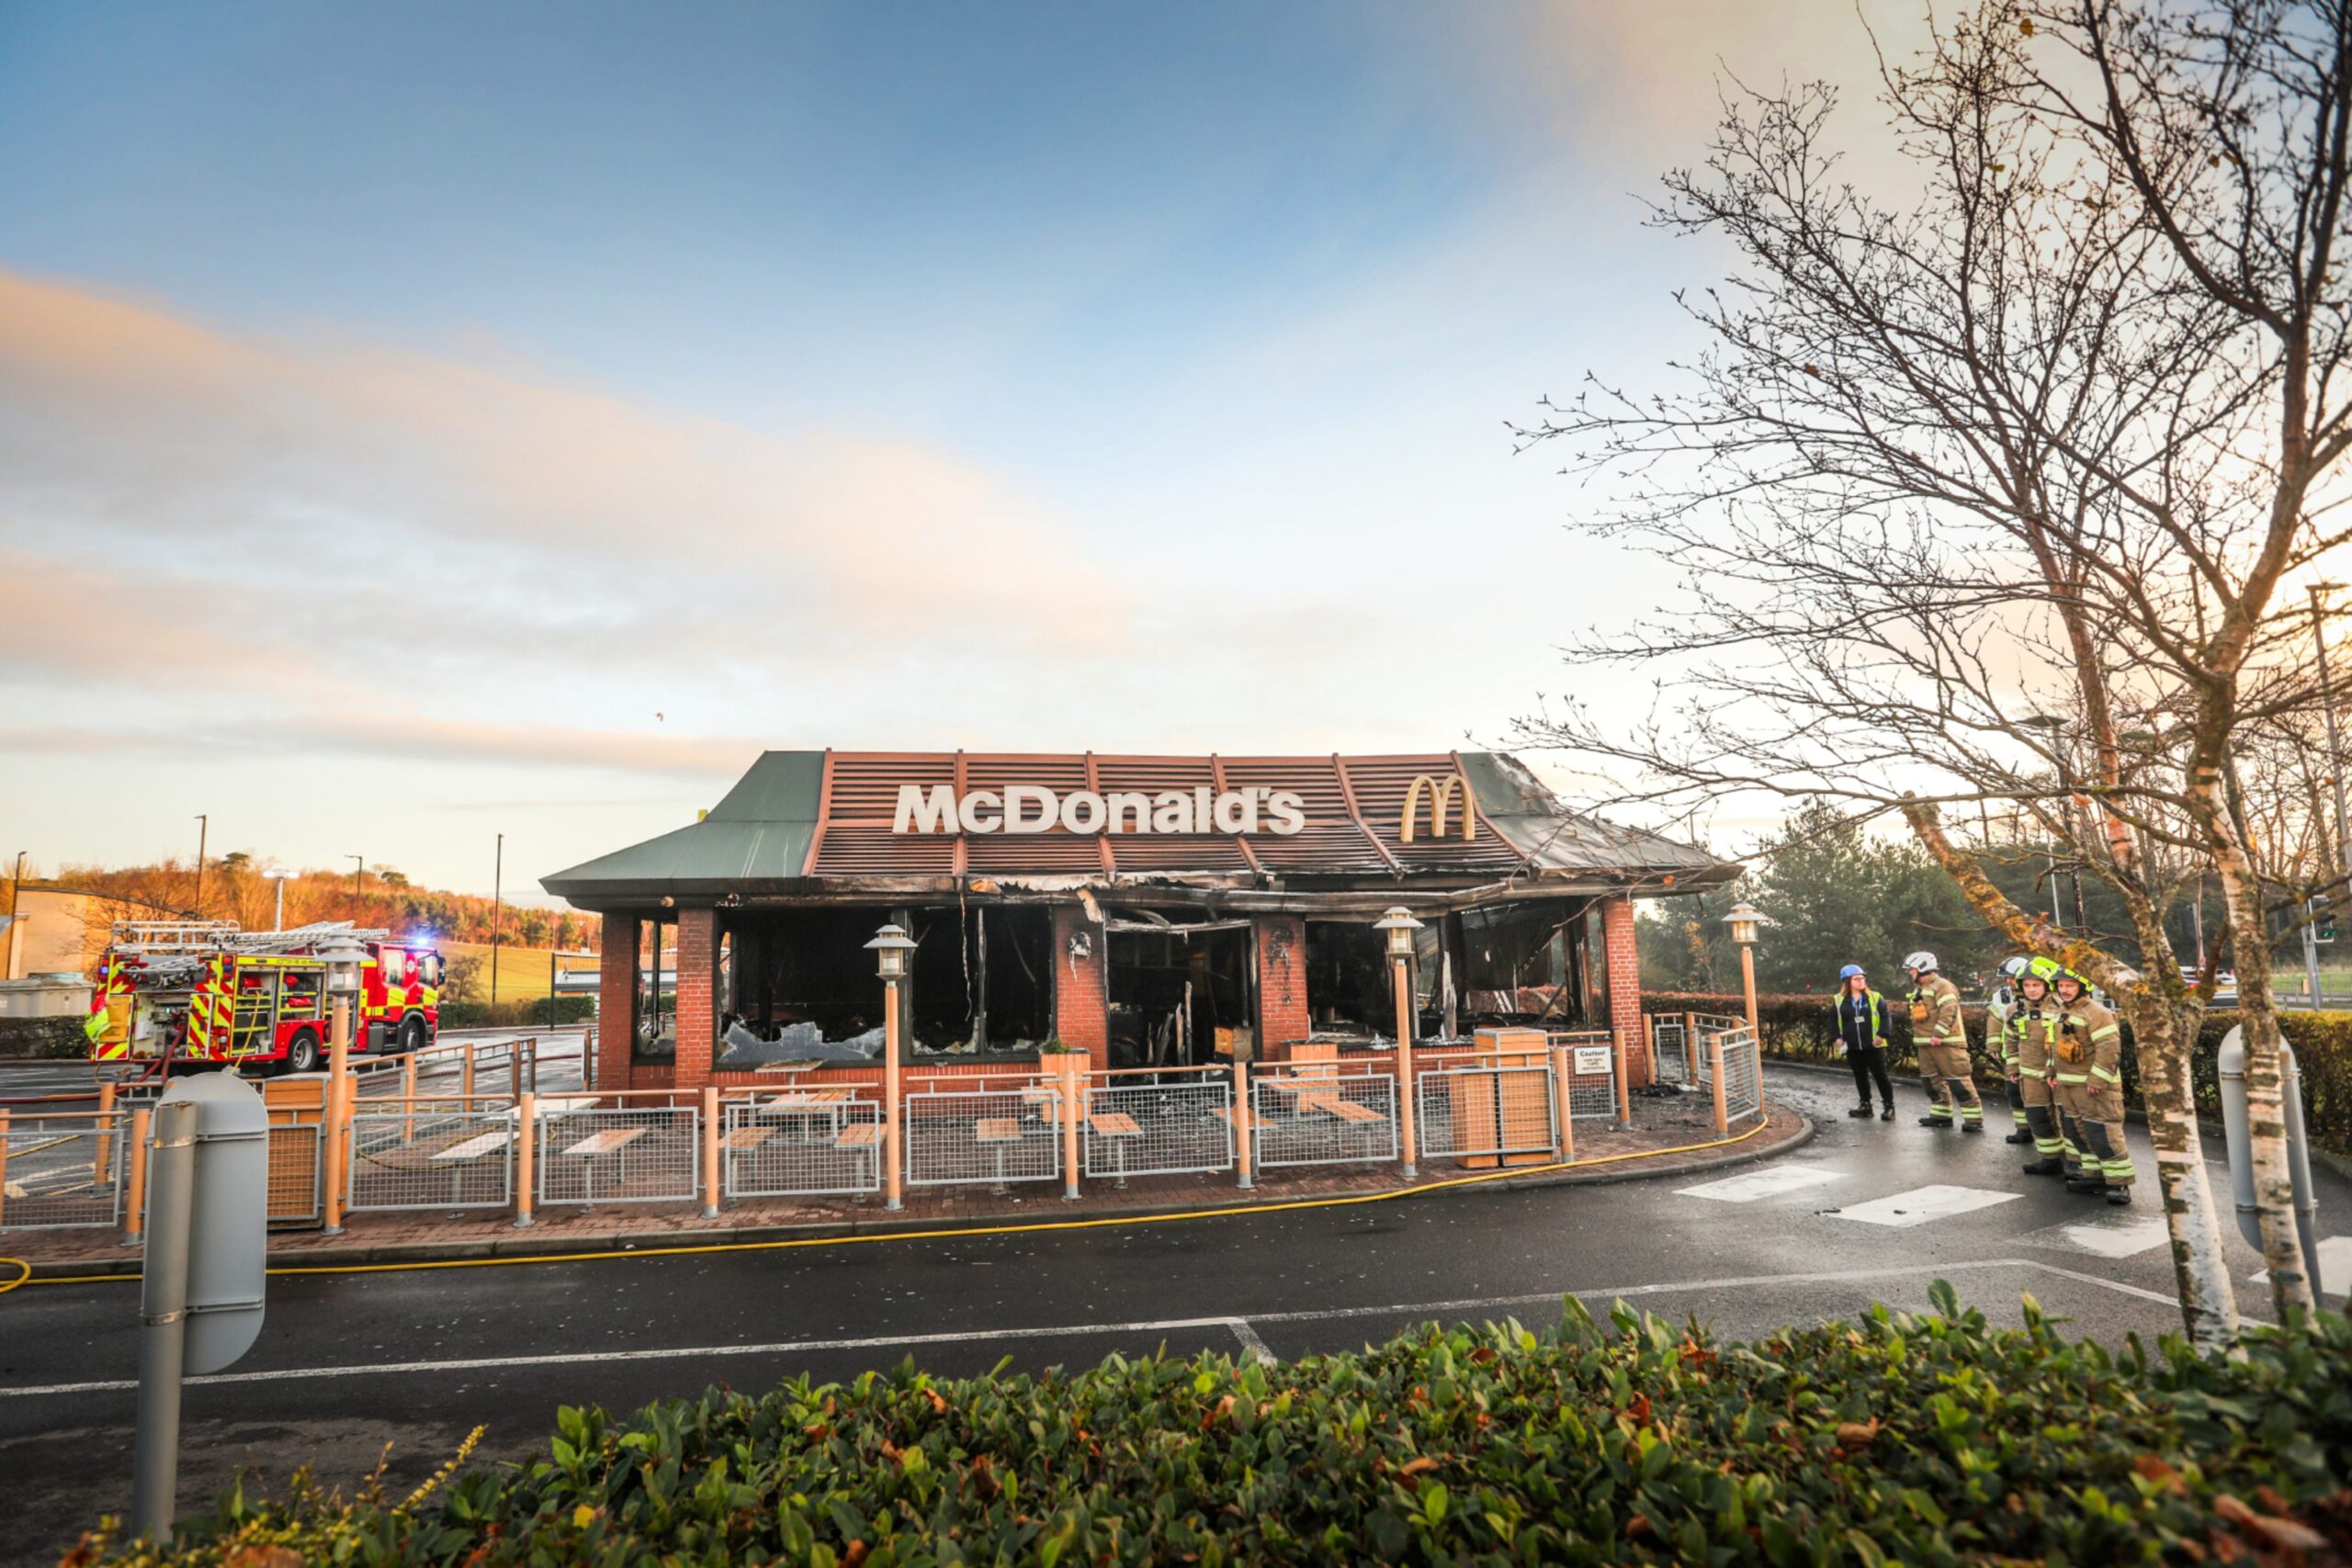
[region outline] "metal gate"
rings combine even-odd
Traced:
[[[350,1117],[347,1143],[347,1199],[344,1206],[348,1212],[505,1207],[513,1201],[515,1115],[510,1111],[471,1110],[455,1101],[446,1108],[421,1100],[398,1112],[366,1111]]]
[[[761,1102],[730,1101],[722,1106],[722,1182],[726,1196],[732,1198],[875,1192],[879,1189],[883,1134],[882,1105],[876,1100],[807,1092],[776,1096]]]
[[[535,1133],[536,1200],[538,1204],[628,1202],[690,1202],[701,1196],[701,1118],[696,1105],[570,1106],[558,1101],[541,1105]]]

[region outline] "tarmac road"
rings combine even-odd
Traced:
[[[1090,1363],[1111,1352],[1216,1350],[1286,1358],[1355,1347],[1429,1318],[1555,1323],[1564,1292],[1603,1312],[1613,1299],[1737,1335],[1887,1305],[1925,1311],[1932,1280],[1951,1279],[1964,1301],[2015,1322],[2021,1292],[2104,1340],[2178,1328],[2160,1217],[2150,1196],[2122,1212],[2017,1172],[2023,1152],[2000,1139],[1917,1128],[1918,1090],[1906,1088],[1896,1122],[1848,1120],[1843,1078],[1773,1067],[1770,1093],[1815,1120],[1820,1135],[1794,1154],[1730,1172],[1091,1230],[857,1244],[788,1250],[272,1279],[268,1325],[239,1367],[187,1389],[182,1505],[194,1512],[243,1472],[274,1485],[300,1462],[346,1488],[390,1447],[391,1483],[413,1485],[482,1423],[486,1455],[515,1458],[541,1445],[560,1403],[627,1407],[719,1382],[752,1389],[796,1371],[837,1380],[908,1358],[943,1373]],[[31,1286],[0,1297],[0,1562],[44,1562],[100,1514],[127,1507],[136,1358],[135,1285]],[[2352,1186],[2324,1176],[2322,1225],[2333,1288],[2352,1281]],[[2233,1239],[2233,1271],[2250,1316],[2267,1312],[2257,1258]]]

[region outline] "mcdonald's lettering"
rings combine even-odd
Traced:
[[[1415,777],[1408,788],[1402,810],[1398,835],[1400,843],[1413,842],[1419,803],[1426,790],[1430,802],[1430,839],[1442,840],[1445,836],[1449,812],[1460,781],[1453,776],[1441,777],[1425,774]],[[1461,795],[1461,838],[1467,842],[1475,837],[1476,816],[1469,793],[1465,788]]]
[[[1204,787],[1187,790],[1098,792],[1083,789],[1062,794],[1040,785],[1014,784],[1001,790],[972,790],[958,798],[951,785],[901,784],[898,791],[891,829],[896,833],[1038,834],[1058,828],[1077,835],[1110,834],[1203,833],[1295,835],[1306,827],[1305,797],[1296,792],[1251,787],[1219,793]]]

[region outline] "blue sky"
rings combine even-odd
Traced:
[[[1661,574],[1573,543],[1558,527],[1580,494],[1545,456],[1513,457],[1504,424],[1592,368],[1643,385],[1681,336],[1667,289],[1705,277],[1707,256],[1643,231],[1634,194],[1702,150],[1718,70],[1849,73],[1867,44],[1844,4],[823,6],[817,5],[0,7],[0,855],[23,846],[44,866],[186,852],[194,812],[212,813],[213,844],[304,865],[362,851],[424,881],[486,888],[490,835],[506,831],[510,883],[691,819],[762,746],[1394,750],[1497,739],[1561,675],[1552,649],[1572,627],[1657,597]]]

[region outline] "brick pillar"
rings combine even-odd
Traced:
[[[1259,1044],[1261,1059],[1277,1059],[1281,1048],[1287,1043],[1306,1038],[1311,1029],[1306,984],[1304,919],[1295,915],[1261,916],[1254,921],[1258,959],[1259,1010],[1261,1035]]]
[[[606,912],[601,921],[598,1008],[596,1024],[598,1085],[614,1089],[630,1088],[632,1043],[638,1023],[637,1002],[640,983],[640,923],[636,914]]]
[[[680,1089],[699,1088],[709,1082],[717,1032],[715,1004],[718,939],[716,911],[712,908],[681,908],[677,912],[677,978],[675,1024],[676,1050],[673,1086]]]
[[[1081,907],[1057,905],[1053,908],[1053,949],[1055,1032],[1064,1044],[1087,1051],[1094,1071],[1108,1068],[1107,931],[1086,916]],[[1072,940],[1081,936],[1088,950],[1084,957],[1073,957]]]
[[[1624,1050],[1629,1084],[1638,1087],[1649,1081],[1644,1030],[1634,907],[1631,897],[1619,894],[1602,900],[1602,919],[1611,1029]]]

